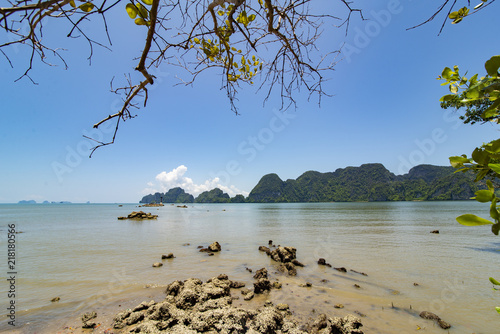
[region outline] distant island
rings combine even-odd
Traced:
[[[468,173],[455,173],[455,169],[449,166],[420,165],[412,168],[406,175],[395,175],[378,162],[354,167],[340,168],[333,172],[322,173],[315,171],[307,171],[296,179],[281,180],[279,176],[275,173],[264,175],[246,198],[242,195],[237,195],[232,198],[218,188],[204,192],[195,198],[180,188],[174,188],[165,193],[157,193],[144,196],[139,203],[269,203],[292,202],[346,202],[365,201],[369,202],[380,201],[425,201],[448,200],[469,200],[477,190],[486,188],[483,184],[474,182],[474,177]]]
[[[62,201],[58,202],[52,201],[53,202],[45,201],[40,204],[71,204],[71,202],[67,201]],[[38,203],[34,200],[22,200],[17,203],[19,204],[36,204]],[[89,203],[88,201],[87,203]]]

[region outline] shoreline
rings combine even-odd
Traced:
[[[224,297],[222,305],[216,305],[214,309],[227,311],[226,307],[230,306],[232,310],[243,310],[249,315],[258,314],[271,309],[285,319],[290,318],[290,323],[296,323],[302,329],[310,329],[321,314],[325,314],[327,319],[351,317],[354,322],[363,324],[359,331],[351,333],[381,333],[380,324],[384,322],[391,325],[382,333],[398,333],[420,329],[426,333],[441,333],[442,329],[436,326],[435,321],[418,318],[420,311],[418,305],[404,305],[400,302],[388,304],[385,298],[363,293],[370,288],[369,283],[376,287],[376,282],[370,282],[365,273],[343,268],[333,268],[323,261],[316,263],[306,263],[303,269],[295,258],[295,248],[270,245],[271,249],[264,246],[258,247],[261,253],[266,253],[270,258],[268,264],[259,270],[247,268],[248,278],[234,286],[230,278],[222,273],[203,282],[194,278],[188,278],[182,282],[199,281],[199,284],[208,284],[215,280],[222,281],[221,285],[230,287],[221,296],[217,295],[216,299]],[[140,305],[151,303],[151,310],[172,297],[168,292],[171,284],[182,281],[174,281],[169,284],[151,287],[145,286],[141,289],[128,293],[121,293],[98,304],[72,311],[71,315],[49,320],[41,327],[39,323],[27,324],[15,331],[7,331],[11,333],[33,334],[38,333],[78,334],[99,333],[108,334],[129,332],[136,324],[135,322],[125,328],[115,328],[117,314],[136,309]],[[308,275],[306,271],[308,267],[321,266],[327,271],[338,272],[334,281]],[[94,328],[83,328],[82,315],[96,312],[96,317],[90,320],[95,323]],[[340,286],[340,282],[347,279],[350,283],[350,290]],[[240,291],[249,290],[254,297],[248,300]],[[394,295],[396,302],[400,293],[386,288],[386,293]],[[260,282],[264,284],[263,291],[257,292],[257,286]],[[279,305],[288,305],[283,312],[276,309]],[[174,300],[170,300],[170,304],[178,304]],[[309,333],[309,331],[299,331],[296,333]],[[288,269],[292,266],[296,273]],[[264,271],[265,275],[257,276]],[[210,247],[219,243],[215,242]]]

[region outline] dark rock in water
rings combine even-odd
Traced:
[[[444,329],[448,329],[452,327],[451,326],[450,324],[446,322],[441,319],[438,319],[437,321],[439,326]]]
[[[164,259],[170,259],[174,258],[174,257],[173,253],[168,253],[170,254],[164,255],[163,254],[161,258]]]
[[[278,268],[279,271],[286,273],[289,275],[294,276],[298,273],[297,272],[294,264],[290,262],[285,262],[287,263],[282,263]]]
[[[185,243],[181,246],[190,246],[190,243]]]
[[[216,240],[215,242],[208,246],[208,249],[213,252],[217,252],[221,251],[221,246]]]
[[[308,282],[304,283],[306,284],[301,284],[298,286],[303,287],[312,287],[312,284]]]
[[[81,316],[82,323],[82,328],[93,328],[97,326],[97,324],[93,321],[91,320],[97,317],[97,313],[95,312],[87,312]]]
[[[426,319],[433,320],[437,320],[441,318],[435,314],[431,312],[426,311],[422,311],[420,314],[420,317]]]
[[[319,264],[317,265],[326,265],[326,260],[324,258],[320,258],[317,263]]]
[[[268,278],[268,272],[266,268],[262,268],[258,270],[257,270],[255,275],[253,277],[254,279],[267,278]]]
[[[208,252],[211,251],[207,248],[202,248],[198,251],[201,252]]]
[[[305,265],[298,261],[299,260],[294,259],[290,262],[292,263],[296,266],[300,267],[304,267]]]
[[[271,251],[270,255],[273,260],[284,263],[289,262],[296,258],[296,249],[292,247],[281,247],[281,246]]]
[[[360,274],[364,276],[368,276],[366,273],[362,272],[361,272],[354,270],[351,269],[350,271],[355,273]]]
[[[208,256],[214,256],[215,254],[211,252],[210,253],[209,251]]]
[[[137,211],[139,212],[134,211],[131,213],[126,217],[118,217],[119,220],[128,219],[155,219],[159,216],[157,215],[153,215],[150,213],[146,213],[142,211]]]
[[[272,239],[271,241],[270,239],[268,242],[269,245],[272,245],[273,243]]]
[[[413,283],[414,286],[419,286],[419,284],[417,283]]]
[[[440,233],[439,230],[434,230],[429,233],[438,234]]]
[[[230,284],[230,287],[233,288],[237,289],[240,288],[245,287],[245,283],[236,281],[232,281]]]
[[[272,288],[277,289],[281,289],[282,287],[282,283],[278,281],[276,281],[272,283]]]
[[[271,289],[271,285],[270,281],[266,278],[260,278],[258,282],[254,283],[254,293],[256,294],[260,294],[266,291],[270,291]]]
[[[448,329],[452,326],[450,324],[444,321],[437,315],[431,312],[426,311],[423,311],[420,313],[420,317],[425,318],[423,319],[435,320],[440,327],[444,329]]]
[[[51,302],[59,302],[60,301],[60,297],[56,297],[52,299],[51,298]]]
[[[347,272],[346,268],[342,267],[338,267],[340,268],[333,268],[336,269],[338,271],[343,272],[345,272],[343,273]]]
[[[157,262],[153,264],[152,267],[159,267],[163,266],[163,264],[159,262]]]
[[[246,270],[251,273],[252,273],[252,269],[247,267],[246,266]]]
[[[259,246],[259,251],[263,251],[264,252],[268,255],[270,255],[271,252],[269,248],[265,246]]]
[[[201,249],[205,247],[202,246],[198,246],[197,249]]]
[[[359,286],[361,285],[356,284],[354,284],[354,287],[358,289],[362,288]]]

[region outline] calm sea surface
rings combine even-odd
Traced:
[[[257,306],[266,299],[288,303],[298,317],[306,319],[321,313],[337,316],[358,312],[366,316],[362,318],[366,333],[445,333],[431,321],[418,318],[419,311],[432,311],[453,326],[448,333],[500,333],[500,316],[493,308],[500,305],[500,291],[494,291],[488,279],[491,275],[500,281],[500,237],[493,235],[488,227],[462,227],[454,219],[462,213],[474,213],[487,218],[488,207],[472,201],[458,202],[309,203],[297,204],[190,204],[184,209],[171,204],[158,208],[139,208],[134,204],[74,204],[0,205],[0,290],[1,314],[0,333],[14,329],[7,324],[7,308],[12,298],[8,298],[7,224],[16,224],[16,244],[15,283],[16,329],[21,333],[51,333],[50,324],[57,320],[61,322],[89,311],[106,312],[106,307],[123,302],[127,296],[148,296],[173,281],[195,277],[205,280],[221,273],[250,285],[254,280],[246,268],[255,270],[265,267],[270,271],[272,280],[280,279],[284,288],[250,302]],[[307,266],[299,269],[297,277],[287,277],[276,272],[275,265],[257,246],[267,245],[270,238],[275,245],[297,247],[297,259]],[[116,220],[135,210],[141,210],[159,215],[158,219],[149,221]],[[222,252],[212,256],[198,252],[197,245],[207,246],[216,240],[222,245]],[[345,273],[315,263],[321,256],[334,267],[345,267],[349,272]],[[161,261],[161,254],[174,253],[176,259],[163,261],[163,267],[153,269],[152,264]],[[311,288],[298,287],[305,282],[313,283]],[[344,304],[344,309],[334,308],[334,304]],[[59,302],[51,303],[53,297],[61,297]],[[366,276],[350,271],[351,269],[368,274]],[[429,232],[438,229],[439,235]]]

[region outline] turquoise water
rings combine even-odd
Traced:
[[[174,280],[195,277],[205,280],[222,273],[251,285],[253,276],[246,269],[275,268],[269,258],[258,250],[258,245],[266,245],[271,238],[275,244],[297,247],[297,258],[306,265],[295,278],[283,277],[271,270],[273,276],[288,284],[283,290],[274,292],[265,298],[288,302],[297,315],[307,319],[313,310],[334,315],[341,315],[358,311],[366,315],[363,319],[367,333],[443,333],[442,329],[430,322],[421,320],[414,312],[426,310],[434,312],[453,325],[449,333],[498,333],[500,317],[493,308],[500,305],[500,292],[493,291],[487,277],[493,276],[500,280],[500,238],[492,234],[488,227],[467,228],[456,223],[455,217],[464,213],[475,213],[486,218],[488,207],[472,201],[458,202],[310,203],[290,204],[190,204],[187,209],[169,205],[158,208],[139,208],[134,204],[88,204],[0,205],[0,248],[4,249],[0,267],[0,292],[3,314],[7,313],[9,285],[7,281],[7,242],[8,224],[16,224],[16,237],[16,328],[22,333],[51,333],[47,326],[54,319],[64,319],[123,300],[124,295],[140,295],[146,286],[162,287]],[[157,220],[146,221],[116,220],[135,210],[141,210],[159,215]],[[198,251],[197,246],[207,246],[216,240],[222,245],[222,252],[210,257]],[[369,274],[365,276],[353,272],[343,273],[315,264],[321,256],[335,267],[344,267]],[[151,264],[161,261],[161,254],[174,253],[176,259],[163,261],[164,267],[154,269]],[[0,331],[12,330],[3,315]],[[296,288],[302,282],[312,282],[313,288]],[[345,309],[332,308],[335,303],[344,303]],[[50,303],[53,297],[61,297],[58,303]],[[430,234],[437,228],[441,234]],[[352,288],[357,283],[362,289]]]

